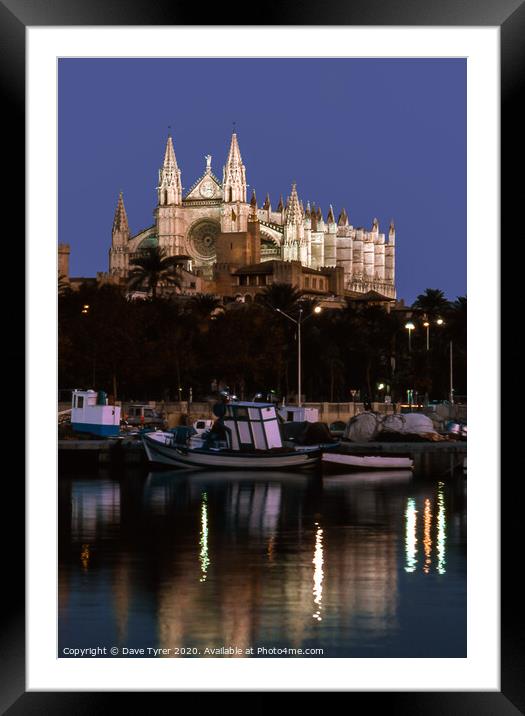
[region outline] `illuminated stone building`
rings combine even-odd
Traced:
[[[307,202],[305,207],[294,182],[286,202],[281,198],[274,210],[268,193],[262,207],[257,204],[254,191],[249,202],[247,195],[247,175],[240,151],[237,134],[233,132],[221,181],[212,171],[212,156],[207,155],[204,173],[184,193],[172,137],[168,136],[163,162],[159,171],[154,224],[131,236],[122,192],[119,196],[112,229],[112,242],[109,254],[109,279],[124,282],[128,275],[131,259],[148,247],[161,246],[169,256],[184,257],[186,269],[206,282],[203,290],[225,296],[253,295],[260,287],[279,279],[297,286],[306,292],[323,292],[341,295],[346,291],[363,294],[372,291],[391,299],[395,299],[395,227],[391,221],[387,241],[375,218],[369,230],[352,225],[344,207],[336,221],[332,205],[324,217],[321,208]]]

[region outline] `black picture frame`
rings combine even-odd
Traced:
[[[412,0],[401,4],[392,0],[326,1],[322,3],[306,0],[300,6],[292,3],[285,6],[272,2],[253,8],[261,13],[248,24],[285,25],[500,26],[501,38],[502,235],[515,235],[516,210],[523,204],[523,182],[515,180],[512,171],[523,152],[523,116],[519,114],[520,82],[525,70],[525,3],[521,0],[447,0],[434,3]],[[202,10],[193,5],[158,0],[154,3],[111,0],[0,0],[0,89],[3,100],[3,138],[16,149],[14,161],[10,162],[5,205],[16,229],[16,246],[10,241],[7,257],[16,252],[18,266],[25,265],[25,248],[20,238],[21,219],[24,215],[25,74],[25,31],[27,26],[105,25],[200,25]],[[501,692],[350,692],[345,694],[346,708],[354,706],[357,700],[366,699],[366,708],[383,708],[401,714],[495,714],[503,716],[525,712],[525,701],[521,587],[517,586],[515,563],[520,542],[521,509],[515,494],[515,485],[502,486]],[[12,716],[35,714],[105,713],[121,704],[124,693],[25,692],[24,533],[24,484],[20,469],[8,471],[3,491],[7,492],[6,509],[14,520],[3,540],[4,607],[2,612],[0,709]],[[22,405],[24,331],[22,326],[18,340],[10,340],[6,349],[10,374],[20,377],[7,380],[4,395],[9,405]],[[246,6],[229,2],[227,17],[221,4],[206,10],[206,25],[235,25],[234,19],[246,18]],[[235,706],[258,713],[265,709],[272,694],[240,693]],[[152,709],[151,694],[130,694],[136,708]],[[222,710],[227,694],[201,694],[199,700],[210,698],[211,708]],[[21,314],[24,302],[19,283],[13,282],[13,289],[19,297],[17,314]],[[156,694],[154,698],[178,698],[178,693]],[[517,431],[510,428],[506,444],[510,444]],[[23,455],[28,446],[19,445],[19,454]]]

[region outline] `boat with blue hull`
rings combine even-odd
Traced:
[[[104,438],[118,436],[120,432],[120,419],[121,407],[108,404],[108,399],[104,391],[95,391],[90,389],[86,391],[74,390],[72,394],[71,425],[74,431]]]
[[[284,447],[282,438],[280,422],[274,405],[249,402],[219,403],[214,410],[218,419],[209,431],[201,435],[192,435],[191,429],[177,429],[173,432],[157,431],[143,434],[142,439],[148,460],[153,463],[174,467],[206,469],[240,469],[244,470],[293,469],[307,469],[319,466],[323,450],[333,446],[323,445]]]

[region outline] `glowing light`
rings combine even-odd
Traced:
[[[384,383],[379,383],[378,386],[378,390],[380,390],[384,389],[385,386]]]
[[[414,330],[415,328],[415,327],[414,323],[410,322],[409,322],[405,324],[405,328],[409,330]]]
[[[439,574],[444,574],[446,570],[446,514],[443,491],[444,483],[440,482],[438,485],[438,495],[437,500],[438,504],[437,525],[437,570]]]
[[[320,306],[316,306],[314,309],[314,313],[318,314],[321,313],[322,309],[322,307]]]
[[[423,324],[424,327],[428,328],[430,325],[431,324],[427,321],[426,320]]]
[[[424,533],[423,542],[425,559],[423,567],[424,574],[428,574],[430,572],[432,543],[431,536],[431,524],[432,518],[430,498],[425,499],[424,516]]]
[[[436,323],[439,325],[443,325],[444,324],[444,320],[440,318],[441,319],[437,319]]]
[[[407,507],[405,513],[406,524],[405,539],[405,546],[406,562],[405,571],[410,573],[415,571],[417,563],[417,539],[416,535],[417,519],[417,512],[414,498],[408,498],[407,503]]]
[[[82,544],[81,552],[80,557],[82,565],[85,571],[86,570],[87,570],[89,566],[90,554],[90,545],[88,544]]]
[[[275,538],[275,534],[271,534],[268,542],[267,551],[268,560],[271,564],[274,560],[274,554]]]
[[[207,577],[207,572],[210,562],[208,550],[208,523],[207,500],[207,493],[203,492],[202,494],[201,513],[200,547],[199,562],[200,562],[201,572],[200,582],[205,582]]]
[[[313,580],[314,584],[313,589],[314,603],[316,610],[312,617],[318,621],[322,620],[321,614],[322,608],[322,597],[323,587],[322,583],[324,578],[323,565],[324,561],[323,556],[323,546],[322,542],[323,538],[323,531],[318,523],[314,523],[317,528],[316,535],[314,557],[312,561],[314,565],[314,571]]]

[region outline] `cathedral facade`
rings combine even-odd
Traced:
[[[338,270],[344,290],[361,293],[374,291],[388,298],[395,298],[395,227],[391,221],[387,241],[375,218],[369,230],[351,225],[346,210],[342,208],[337,221],[331,205],[325,218],[319,206],[302,203],[295,183],[285,203],[281,197],[277,206],[273,209],[268,193],[262,206],[258,206],[254,192],[248,202],[246,170],[242,160],[237,135],[233,132],[227,160],[223,168],[222,181],[214,174],[211,164],[212,157],[208,155],[204,172],[184,194],[180,169],[177,163],[172,137],[168,135],[163,164],[159,171],[154,225],[132,236],[130,232],[122,192],[119,197],[112,229],[112,244],[109,253],[109,273],[112,278],[123,281],[127,278],[131,259],[148,247],[160,245],[171,256],[181,256],[190,271],[213,284],[218,275],[231,265],[232,274],[240,269],[239,252],[235,252],[239,236],[256,233],[257,249],[243,254],[245,265],[268,261],[291,262],[311,271]]]

